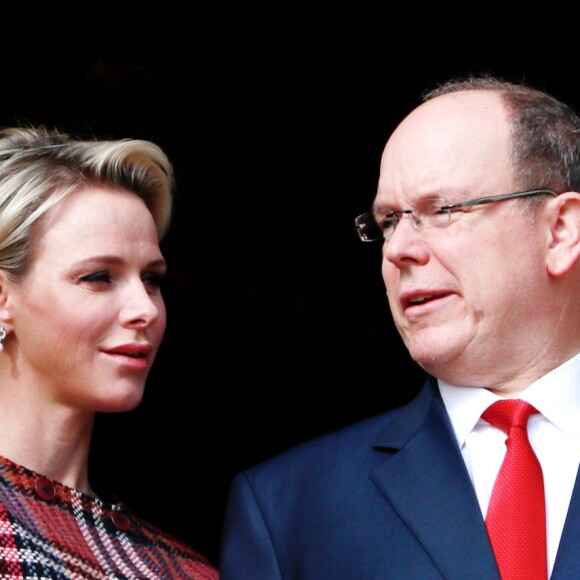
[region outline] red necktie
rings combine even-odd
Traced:
[[[544,486],[541,466],[529,442],[527,432],[527,423],[530,415],[538,412],[535,408],[523,400],[515,399],[506,399],[493,404],[483,413],[482,418],[507,433],[506,444],[507,448],[506,455],[494,484],[485,522],[487,530],[502,580],[547,580],[547,561]]]

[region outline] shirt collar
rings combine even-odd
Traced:
[[[548,420],[572,437],[580,439],[580,353],[534,382],[518,396],[531,404]],[[488,406],[501,398],[485,388],[457,386],[438,379],[439,389],[454,429],[457,440],[460,446],[464,444],[468,435],[473,429]]]

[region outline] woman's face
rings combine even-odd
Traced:
[[[51,209],[41,227],[30,266],[24,277],[16,282],[6,281],[4,308],[9,317],[6,326],[13,333],[6,342],[14,361],[13,376],[17,376],[23,387],[35,389],[44,401],[91,412],[121,411],[133,409],[141,400],[146,379],[161,342],[166,327],[166,311],[159,284],[166,271],[166,264],[160,250],[153,218],[141,199],[133,193],[100,187],[88,187],[74,193]]]

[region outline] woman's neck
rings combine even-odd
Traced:
[[[88,478],[88,458],[94,422],[94,414],[84,414],[56,404],[46,404],[40,405],[12,397],[6,397],[6,392],[0,389],[0,455],[31,470],[48,477],[84,493],[93,495]]]

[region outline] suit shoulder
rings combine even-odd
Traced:
[[[340,462],[346,457],[350,463],[358,455],[371,453],[373,445],[382,432],[387,429],[403,412],[404,407],[398,407],[381,414],[366,418],[344,427],[320,435],[291,447],[256,465],[245,471],[246,476],[250,479],[263,473],[297,468],[302,465],[320,465],[320,457],[325,458],[323,463],[327,466],[329,462]]]

